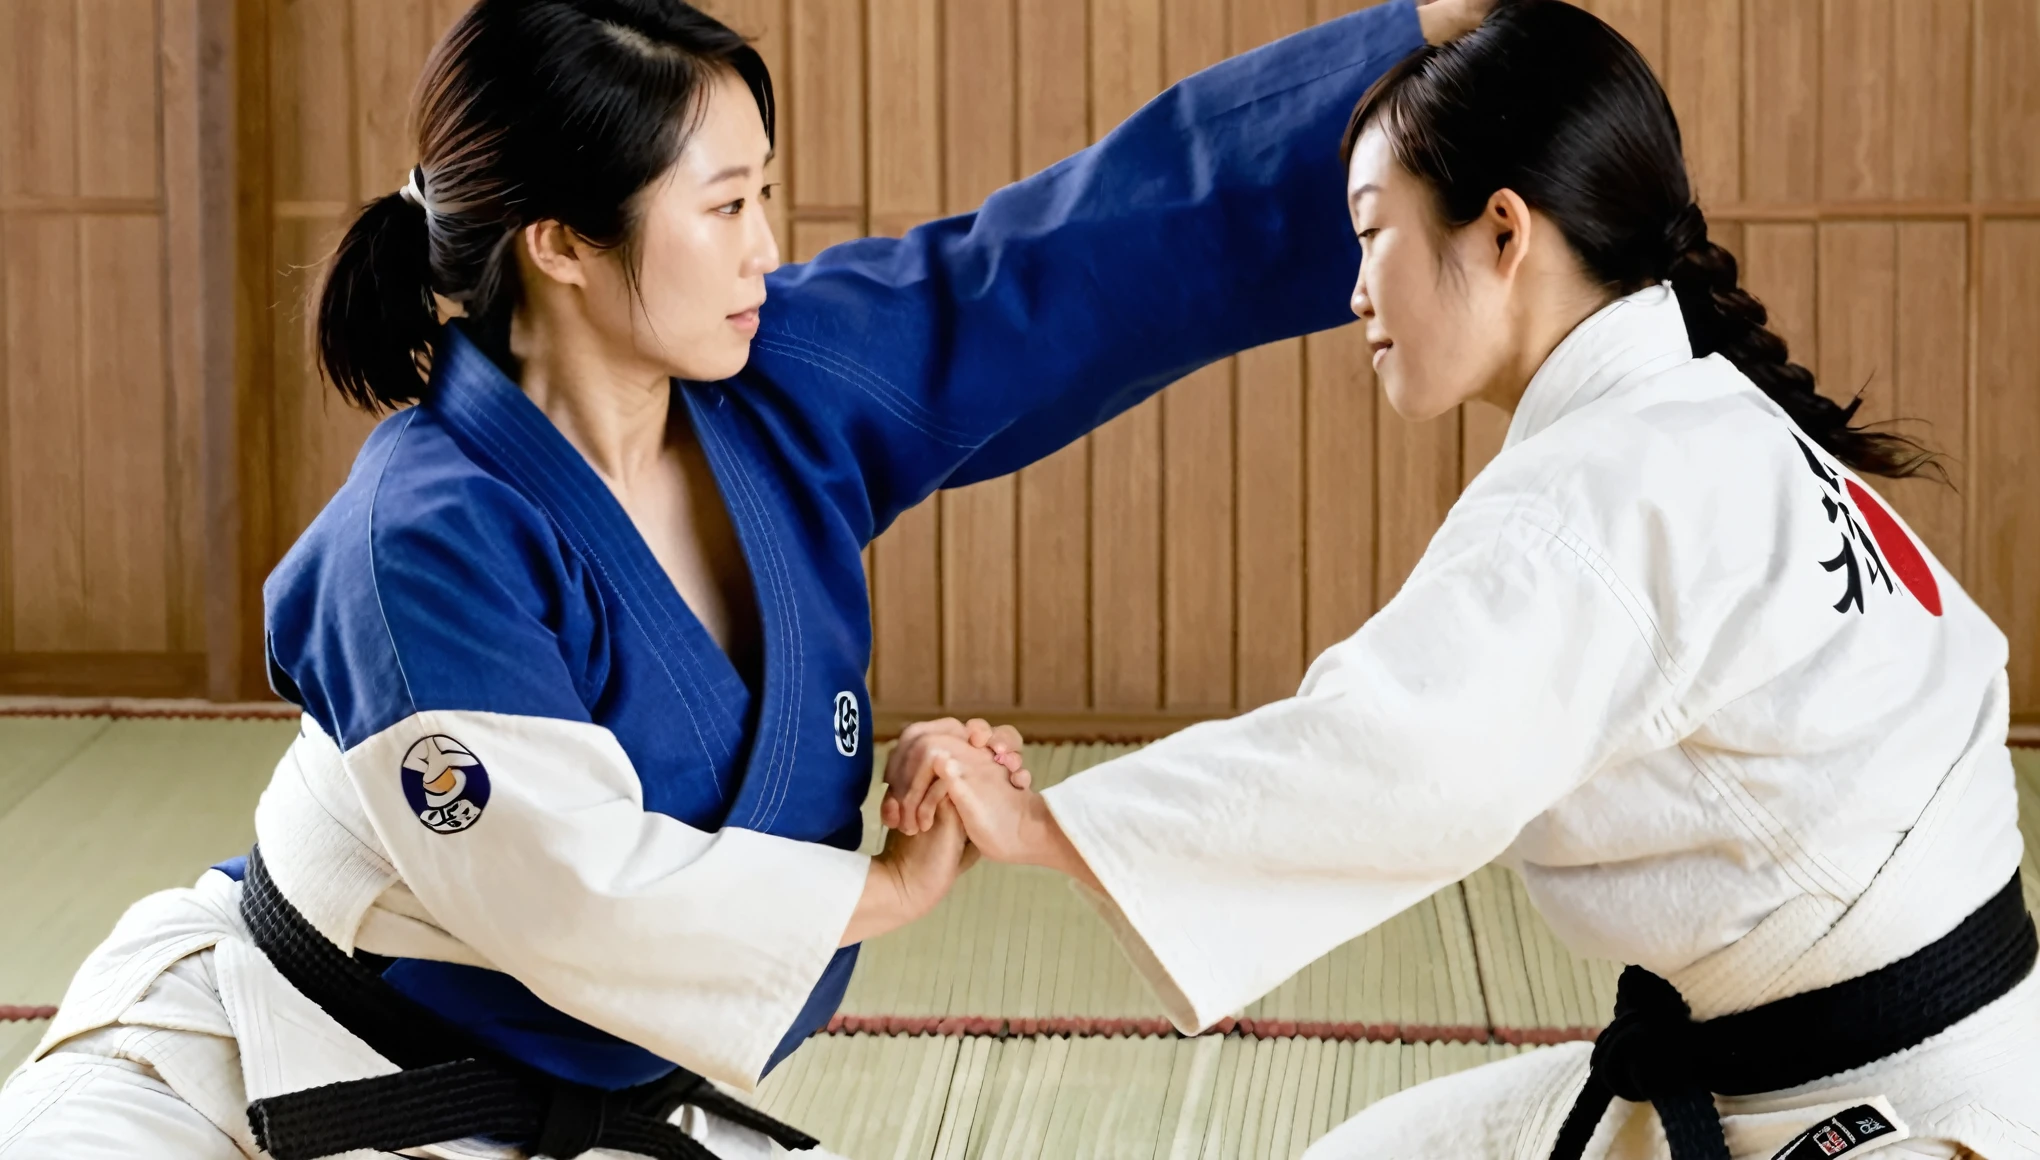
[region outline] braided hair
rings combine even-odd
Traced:
[[[1363,131],[1379,125],[1399,165],[1431,187],[1446,225],[1457,229],[1480,217],[1493,193],[1507,187],[1552,220],[1591,275],[1616,296],[1668,281],[1678,299],[1695,356],[1721,354],[1773,400],[1807,436],[1858,472],[1889,477],[1944,475],[1932,451],[1905,435],[1854,424],[1861,397],[1843,406],[1817,391],[1812,371],[1790,360],[1786,340],[1767,327],[1767,310],[1740,284],[1735,257],[1709,238],[1706,218],[1694,201],[1676,118],[1662,87],[1636,48],[1594,15],[1560,0],[1501,0],[1478,29],[1443,45],[1422,48],[1390,70],[1361,98],[1348,124],[1343,149],[1348,161]]]

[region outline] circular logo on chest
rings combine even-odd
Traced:
[[[469,828],[479,819],[490,797],[490,782],[484,766],[466,747],[450,736],[434,734],[420,739],[406,752],[399,774],[407,802],[425,826],[439,833],[455,833]]]
[[[845,757],[855,756],[858,751],[860,731],[860,716],[858,699],[854,693],[848,690],[837,693],[834,702],[833,725],[835,744],[839,753]]]

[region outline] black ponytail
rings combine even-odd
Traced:
[[[1367,126],[1379,124],[1399,165],[1431,186],[1447,226],[1461,227],[1480,217],[1494,192],[1507,188],[1553,220],[1583,264],[1611,293],[1627,294],[1668,280],[1678,299],[1696,355],[1722,354],[1784,410],[1807,436],[1859,472],[1892,477],[1942,473],[1933,453],[1908,437],[1853,425],[1860,399],[1843,406],[1816,392],[1813,373],[1789,360],[1785,341],[1766,327],[1767,311],[1739,282],[1735,258],[1708,238],[1705,217],[1694,203],[1677,122],[1663,89],[1638,51],[1598,18],[1561,0],[1501,0],[1478,29],[1441,46],[1421,48],[1382,76],[1356,106],[1343,143],[1347,159]]]
[[[717,76],[728,73],[743,81],[757,104],[769,142],[776,135],[772,82],[761,57],[739,34],[683,0],[479,0],[436,47],[420,81],[415,117],[420,162],[407,189],[367,204],[350,226],[331,262],[318,304],[315,342],[320,370],[349,403],[373,412],[420,400],[441,332],[440,298],[460,309],[464,332],[511,374],[510,322],[523,292],[514,253],[522,229],[535,222],[557,220],[594,247],[630,249],[640,193],[669,168],[684,148]]]
[[[1768,310],[1739,283],[1738,265],[1732,254],[1708,238],[1705,217],[1697,206],[1688,206],[1674,221],[1668,240],[1672,255],[1667,276],[1679,301],[1695,355],[1721,354],[1779,405],[1808,436],[1858,472],[1897,478],[1929,473],[1947,483],[1945,470],[1931,451],[1906,436],[1852,425],[1862,400],[1860,395],[1845,406],[1816,391],[1814,373],[1789,359],[1786,340],[1767,327]]]
[[[331,261],[318,308],[316,335],[319,364],[327,378],[350,404],[371,412],[420,395],[440,325],[431,288],[430,238],[424,209],[394,192],[366,205],[347,231]]]

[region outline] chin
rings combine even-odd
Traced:
[[[1410,422],[1423,422],[1440,417],[1455,408],[1463,400],[1449,391],[1441,391],[1408,382],[1401,374],[1383,373],[1379,380],[1388,403],[1398,416]]]
[[[750,358],[750,341],[746,339],[715,344],[715,349],[697,352],[682,366],[674,368],[672,377],[699,382],[714,382],[732,378],[743,370]]]

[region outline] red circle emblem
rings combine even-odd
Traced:
[[[1928,563],[1905,530],[1869,491],[1852,480],[1846,480],[1847,490],[1867,525],[1887,565],[1927,611],[1938,618],[1943,610],[1937,584]]]

